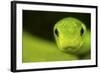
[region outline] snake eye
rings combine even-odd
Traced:
[[[82,29],[81,27],[80,33],[81,37],[83,35],[84,31],[83,27]]]
[[[58,31],[59,30],[55,29],[55,33],[57,37],[59,36]]]

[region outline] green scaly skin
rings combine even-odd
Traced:
[[[75,18],[71,17],[66,17],[68,18],[64,18],[59,21],[55,24],[53,32],[54,32],[54,35],[58,48],[62,51],[73,54],[77,55],[81,56],[79,55],[84,55],[89,53],[90,51],[90,40],[91,42],[90,38],[91,40],[90,35],[90,31],[87,29],[86,28],[85,24],[79,20]]]

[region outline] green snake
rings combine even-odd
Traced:
[[[90,35],[90,30],[86,28],[85,24],[78,19],[71,17],[66,17],[68,18],[64,18],[57,22],[54,26],[54,30],[52,31],[54,34],[54,38],[55,36],[56,44],[55,42],[51,42],[47,40],[45,40],[41,38],[32,35],[28,32],[23,31],[23,38],[22,43],[23,41],[22,46],[23,44],[22,53],[22,60],[24,63],[31,62],[36,62],[53,61],[64,61],[71,60],[86,59],[90,59],[90,50],[91,46],[90,44],[91,40]]]
[[[90,34],[90,30],[86,28],[85,24],[81,21],[78,19],[71,17],[66,17],[68,18],[64,18],[59,21],[55,24],[53,32],[54,32],[54,36],[58,47],[61,51],[73,54],[80,55],[88,54],[90,51],[91,46],[90,48],[91,45],[90,44],[91,39]]]

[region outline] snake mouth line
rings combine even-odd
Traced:
[[[66,53],[75,54],[77,54],[77,52],[79,49],[79,47],[70,47],[72,46],[64,48],[63,47],[63,51]]]
[[[62,50],[65,52],[66,52],[70,53],[74,51],[75,49],[75,47],[67,47]]]

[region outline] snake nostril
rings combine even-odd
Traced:
[[[59,35],[57,28],[56,30],[55,28],[55,33],[58,38]]]

